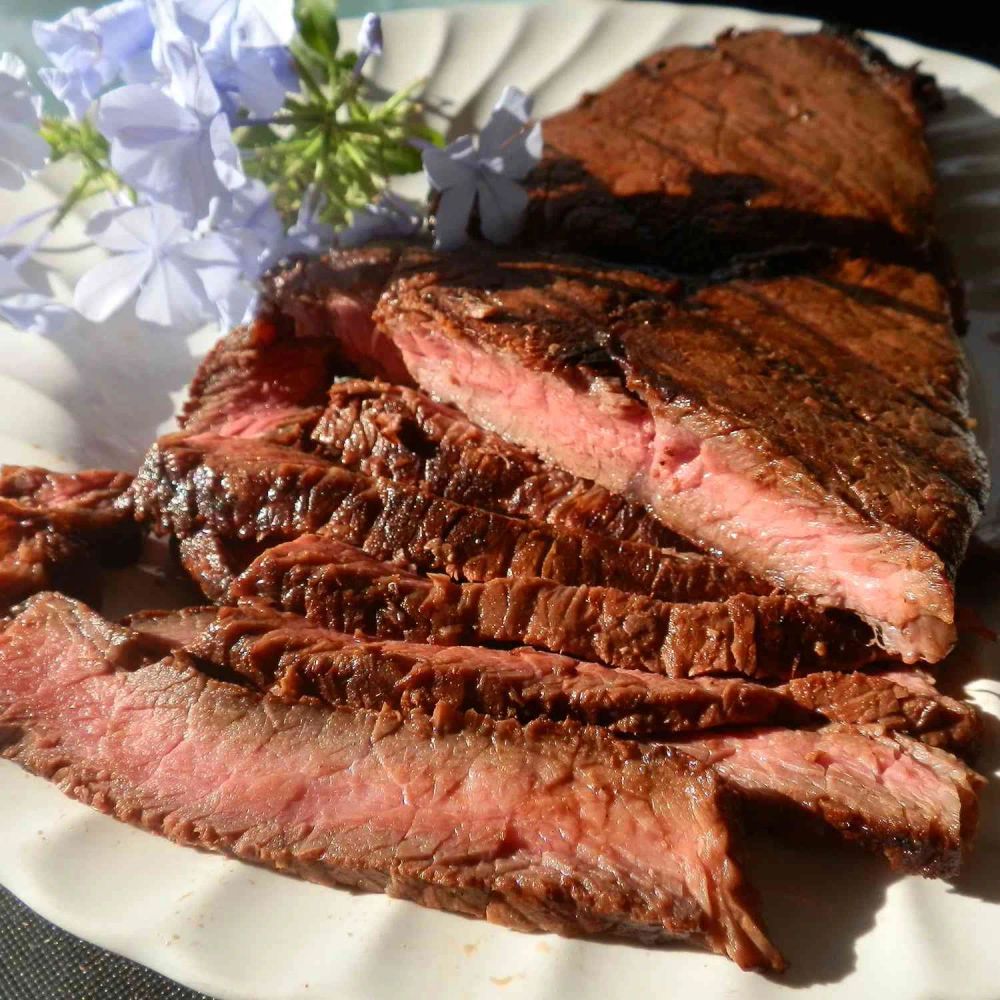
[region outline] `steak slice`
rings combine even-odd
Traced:
[[[704,735],[676,744],[706,763],[712,762],[721,778],[749,801],[770,810],[777,807],[818,818],[848,839],[885,854],[894,868],[931,877],[954,877],[974,834],[978,815],[978,792],[984,780],[953,756],[897,733],[892,735],[845,726],[832,725],[820,731],[769,729]]]
[[[0,465],[0,608],[15,603],[36,592],[51,587],[73,590],[93,590],[92,567],[95,559],[104,565],[121,565],[137,557],[140,540],[139,531],[128,510],[115,505],[132,481],[125,473],[97,470],[74,473],[58,473],[40,468]]]
[[[964,425],[881,373],[881,332],[892,314],[912,333],[911,349],[927,372],[942,353],[952,361],[936,375],[964,414],[964,370],[941,288],[929,274],[871,262],[839,261],[814,278],[741,280],[708,288],[684,302],[672,301],[670,289],[648,278],[639,294],[635,274],[572,260],[481,251],[452,256],[408,250],[375,315],[396,343],[414,379],[431,394],[556,465],[648,505],[670,527],[790,591],[857,612],[877,630],[883,646],[908,661],[941,659],[954,642],[953,574],[981,508],[987,484],[982,456]],[[852,311],[854,346],[835,344],[805,318],[836,294]],[[936,310],[927,307],[927,292],[937,287]]]
[[[132,497],[137,517],[162,532],[185,539],[201,532],[248,541],[274,541],[321,529],[381,560],[401,560],[425,571],[439,571],[470,580],[523,575],[612,586],[674,600],[698,600],[769,589],[745,573],[699,553],[681,553],[618,541],[593,534],[560,532],[545,525],[513,519],[430,496],[406,485],[362,477],[315,456],[261,442],[202,435],[188,438],[178,435],[163,438],[148,454],[133,486]]]
[[[792,679],[780,689],[804,709],[820,713],[831,721],[877,727],[887,731],[903,733],[931,746],[946,750],[968,760],[974,760],[979,751],[983,734],[983,719],[975,705],[946,695],[938,690],[931,677],[917,670],[896,670],[877,673],[817,673]]]
[[[264,438],[282,444],[299,445],[307,438],[321,411],[331,380],[348,362],[344,346],[359,329],[372,328],[371,312],[396,260],[396,252],[384,247],[370,247],[354,251],[341,251],[323,270],[330,306],[323,327],[297,331],[292,317],[274,317],[266,311],[249,326],[238,328],[222,339],[203,360],[190,387],[188,400],[180,418],[180,426],[192,432],[211,432],[224,436]],[[315,264],[297,263],[270,282],[271,291],[291,283]],[[331,306],[335,300],[341,302],[339,309]]]
[[[252,540],[242,541],[230,538],[225,539],[207,530],[201,530],[190,536],[182,538],[177,543],[178,556],[182,566],[206,597],[216,603],[224,602],[235,579],[267,546]]]
[[[419,391],[386,383],[347,379],[334,384],[330,390],[330,403],[311,435],[324,454],[345,467],[368,476],[421,485],[435,495],[459,503],[576,531],[592,531],[625,541],[684,550],[693,547],[640,506],[588,480],[582,480],[539,460],[535,455],[468,421],[460,412],[437,403]]]
[[[664,262],[682,270],[708,271],[741,254],[811,243],[903,255],[930,239],[935,185],[922,127],[923,107],[941,101],[931,78],[893,65],[884,56],[852,35],[829,33],[795,35],[767,30],[742,33],[727,31],[710,47],[679,46],[650,55],[601,91],[584,95],[577,106],[544,121],[545,154],[528,181],[531,198],[525,240],[621,259]]]
[[[310,625],[298,616],[278,613],[264,605],[246,603],[219,609],[196,638],[185,637],[184,650],[200,662],[246,681],[259,690],[290,701],[313,697],[330,705],[377,709],[385,705],[404,712],[415,710],[455,716],[470,710],[495,718],[570,720],[604,727],[621,734],[650,737],[736,725],[809,721],[814,716],[777,689],[738,680],[707,678],[680,681],[642,672],[617,670],[523,647],[509,650],[472,646],[445,646],[406,641],[386,641]],[[168,617],[134,622],[133,627],[172,637],[181,632],[181,623],[171,628]]]
[[[132,670],[117,670],[116,650],[131,635],[57,595],[36,597],[0,636],[0,746],[4,755],[86,803],[183,844],[205,847],[327,884],[380,892],[522,929],[578,934],[611,933],[650,943],[688,936],[748,967],[780,968],[784,964],[748,908],[748,892],[729,850],[729,837],[712,772],[672,749],[615,740],[602,730],[568,724],[497,722],[468,714],[446,729],[423,714],[326,709],[311,705],[289,705],[213,679],[170,659]]]
[[[597,721],[616,730],[648,737],[659,723],[671,729],[671,742],[716,767],[720,777],[752,804],[788,809],[817,818],[847,838],[884,853],[896,868],[937,876],[954,875],[975,827],[980,777],[948,753],[879,729],[833,725],[818,731],[775,729],[734,730],[683,737],[684,730],[721,723],[726,716],[725,698],[743,701],[734,714],[769,710],[787,722],[809,721],[799,714],[789,686],[779,691],[740,681],[676,680],[604,668],[525,650],[505,651],[373,640],[305,626],[301,618],[247,606],[220,610],[217,621],[187,650],[285,699],[317,698],[333,706],[427,708],[439,719],[455,717],[467,708],[504,717],[515,711],[522,719],[536,713]]]
[[[765,680],[782,679],[817,670],[848,669],[869,663],[880,655],[869,629],[847,614],[823,611],[788,597],[737,595],[718,602],[670,603],[605,587],[569,586],[536,577],[496,578],[480,583],[457,583],[441,575],[421,576],[382,562],[332,537],[306,535],[264,551],[230,586],[229,599],[262,598],[337,631],[448,644],[524,644],[621,668],[653,672],[676,678],[738,674]]]

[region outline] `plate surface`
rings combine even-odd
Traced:
[[[425,996],[595,998],[673,993],[758,998],[786,995],[996,998],[1000,977],[1000,783],[992,780],[983,798],[983,822],[975,855],[956,884],[893,877],[878,860],[832,847],[776,844],[757,836],[747,844],[749,875],[762,891],[765,920],[793,966],[781,981],[743,973],[726,961],[682,946],[660,950],[524,935],[374,896],[353,896],[179,847],[101,816],[6,762],[0,762],[0,881],[42,914],[77,935],[131,957],[193,987],[224,998],[383,997]],[[534,91],[540,116],[562,108],[656,47],[706,42],[727,26],[812,29],[812,22],[729,9],[649,3],[604,4],[590,1],[531,8],[501,6],[401,12],[385,17],[386,54],[378,67],[379,81],[392,87],[425,75],[431,95],[450,98],[455,132],[482,121],[505,83]],[[0,328],[0,461],[33,462],[65,468],[104,464],[132,469],[158,430],[169,424],[184,385],[214,334],[180,338],[150,332],[122,317],[99,328],[83,324],[49,341]],[[1000,128],[1000,72],[973,60],[876,35],[898,63],[922,62],[950,93],[949,110],[930,127],[942,183],[941,224],[968,283],[971,330],[967,340],[979,429],[998,469],[1000,414]],[[980,767],[995,779],[1000,758],[1000,688],[996,647],[968,634],[951,660],[949,676],[989,712],[990,736]],[[64,252],[82,239],[81,220],[71,220],[44,261],[52,287],[63,296],[93,255]],[[156,606],[176,597],[160,579],[131,574],[120,579],[114,604]],[[25,194],[0,198],[0,221],[51,202],[68,178],[52,171]],[[1000,628],[1000,599],[972,581],[960,598],[994,628]],[[980,534],[1000,541],[995,502]]]

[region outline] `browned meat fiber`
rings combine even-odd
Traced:
[[[922,248],[931,235],[934,188],[931,161],[922,131],[923,107],[941,100],[931,79],[898,67],[854,36],[831,33],[792,35],[774,31],[730,32],[721,35],[712,46],[672,48],[647,57],[600,92],[585,94],[577,106],[544,121],[545,156],[528,181],[532,197],[525,240],[622,259],[663,261],[677,269],[704,271],[729,262],[736,255],[816,242],[868,252],[904,254]]]
[[[94,562],[119,566],[137,557],[140,535],[129,511],[115,505],[131,483],[131,477],[119,472],[95,470],[77,473],[57,473],[34,467],[0,465],[0,609],[48,587],[91,592]]]
[[[468,421],[460,412],[437,403],[419,391],[382,382],[346,379],[331,386],[328,405],[311,436],[324,454],[343,466],[366,475],[405,483],[420,484],[435,495],[459,503],[576,531],[594,531],[613,538],[661,547],[692,549],[691,543],[674,533],[642,507],[587,480],[581,480]]]
[[[459,583],[442,576],[421,576],[370,557],[359,549],[329,537],[308,535],[264,551],[230,587],[229,598],[260,597],[333,629],[385,637],[444,643],[524,644],[616,667],[661,673],[674,678],[737,674],[771,681],[820,670],[845,670],[870,663],[883,655],[874,644],[871,631],[849,615],[817,609],[788,597],[740,595],[719,602],[669,603],[611,588],[565,585],[537,577],[495,578],[483,583]]]
[[[682,681],[602,668],[528,650],[507,651],[372,640],[308,626],[299,618],[253,607],[227,608],[187,650],[284,699],[318,698],[333,706],[431,708],[436,719],[458,716],[466,708],[503,717],[515,713],[586,719],[625,733],[653,736],[657,725],[672,727],[671,742],[700,725],[719,725],[730,711],[736,717],[767,710],[794,722],[797,707],[787,694],[744,682]],[[932,876],[954,875],[975,829],[979,777],[954,757],[902,735],[836,725],[817,731],[767,728],[700,734],[677,744],[713,764],[725,781],[753,805],[807,814],[843,835],[887,856],[895,867]]]
[[[607,585],[671,600],[701,600],[771,588],[707,555],[682,553],[617,541],[596,534],[560,532],[546,525],[514,519],[435,498],[406,485],[363,477],[316,457],[256,440],[181,435],[164,438],[149,452],[131,492],[137,517],[160,531],[185,539],[203,531],[222,537],[246,540],[278,540],[321,529],[381,560],[402,560],[423,571],[439,571],[470,580],[527,575],[571,582]]]
[[[376,312],[376,319],[393,339],[414,379],[430,394],[562,468],[646,505],[669,527],[792,593],[856,612],[873,626],[883,647],[908,661],[941,659],[955,641],[953,575],[987,496],[985,462],[966,423],[964,362],[951,329],[944,291],[926,271],[845,259],[812,276],[728,281],[679,302],[671,284],[581,261],[470,249],[453,256],[407,250]]]
[[[748,967],[781,968],[783,963],[749,908],[745,884],[732,857],[714,774],[681,752],[616,740],[600,729],[569,724],[497,722],[470,714],[447,725],[423,715],[289,705],[213,679],[170,659],[133,669],[121,669],[121,652],[131,635],[65,598],[48,594],[34,598],[0,636],[0,744],[3,754],[82,801],[177,841],[255,861],[314,881],[392,895],[518,928],[578,934],[617,934],[647,943],[690,937]]]

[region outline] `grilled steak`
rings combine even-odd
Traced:
[[[238,328],[221,340],[202,362],[189,389],[188,399],[180,419],[180,426],[192,432],[211,432],[224,436],[256,437],[294,446],[303,442],[321,412],[312,408],[325,402],[327,390],[337,371],[349,362],[345,346],[363,330],[372,328],[371,312],[396,259],[395,251],[373,247],[342,253],[329,260],[323,272],[328,309],[321,327],[297,331],[292,315],[275,318],[265,314],[247,327]],[[298,307],[305,309],[306,291],[298,281],[316,265],[299,261],[269,283],[273,294],[284,284],[294,285],[299,293]]]
[[[724,601],[674,604],[605,587],[569,586],[536,577],[495,578],[483,583],[459,583],[442,576],[421,576],[371,558],[362,551],[331,537],[307,535],[264,551],[230,587],[229,598],[261,597],[328,627],[345,632],[361,631],[373,636],[445,643],[480,643],[525,644],[621,668],[651,671],[674,677],[738,674],[765,679],[781,679],[817,670],[854,668],[879,657],[870,631],[849,615],[821,610],[783,596],[736,595]]]
[[[252,540],[245,541],[229,538],[225,539],[207,530],[201,530],[190,536],[181,538],[177,544],[178,557],[184,569],[208,599],[217,603],[225,601],[234,580],[267,546]]]
[[[713,763],[720,777],[749,801],[771,809],[776,806],[818,818],[850,840],[884,853],[895,868],[934,877],[950,877],[956,874],[976,828],[978,809],[977,793],[984,780],[951,755],[899,734],[889,735],[836,725],[819,731],[772,729],[705,735],[676,744],[703,761]]]
[[[793,679],[780,689],[804,709],[817,712],[834,722],[877,726],[887,731],[904,733],[932,746],[947,750],[971,761],[978,753],[983,733],[983,720],[975,705],[942,694],[928,676],[914,670],[895,670],[876,674],[860,673],[817,673]]]
[[[904,254],[926,242],[931,230],[934,187],[930,158],[922,133],[922,104],[935,101],[938,95],[930,78],[897,67],[853,37],[831,33],[800,35],[756,31],[722,34],[713,46],[671,48],[646,58],[601,91],[584,95],[576,107],[544,121],[545,156],[528,181],[532,198],[525,239],[620,258],[664,261],[681,270],[710,270],[740,254],[815,242],[870,252]]]
[[[700,600],[763,589],[750,575],[698,553],[680,553],[612,540],[599,535],[562,533],[545,525],[513,519],[426,495],[413,487],[359,476],[317,457],[262,442],[205,435],[190,437],[168,436],[150,451],[131,491],[137,517],[158,529],[184,539],[204,530],[221,537],[264,541],[291,537],[321,529],[381,560],[401,559],[425,571],[440,571],[471,580],[524,575],[611,586],[674,600]]]
[[[130,484],[131,477],[123,473],[95,470],[77,473],[56,473],[35,467],[0,466],[0,609],[47,587],[91,591],[93,561],[108,565],[121,565],[137,557],[139,533],[128,509],[118,509],[115,504]]]
[[[733,859],[712,773],[676,751],[615,740],[602,730],[568,724],[496,722],[469,714],[446,726],[418,712],[329,710],[309,705],[288,705],[210,678],[169,659],[132,670],[117,669],[132,633],[103,622],[84,608],[54,594],[37,597],[0,636],[0,746],[4,755],[86,803],[175,840],[258,862],[319,882],[388,894],[527,930],[618,934],[649,943],[689,936],[749,967],[781,968],[782,962],[747,907],[745,886]]]
[[[571,720],[605,727],[627,735],[656,736],[736,725],[808,721],[814,716],[778,690],[737,680],[710,678],[681,681],[636,671],[616,670],[526,648],[504,650],[473,646],[444,646],[405,641],[387,641],[311,626],[296,615],[281,614],[263,605],[247,604],[222,608],[205,624],[201,616],[171,624],[173,616],[131,621],[132,628],[152,631],[152,639],[184,637],[184,650],[212,669],[227,671],[264,692],[290,700],[315,697],[329,704],[377,709],[385,705],[404,711],[463,713],[469,709],[494,718]],[[206,625],[197,637],[190,636],[191,624]]]
[[[788,722],[802,721],[788,687],[779,692],[743,682],[681,681],[597,667],[525,650],[505,651],[372,640],[305,626],[300,618],[251,607],[220,610],[218,619],[188,651],[286,699],[317,698],[333,706],[423,708],[438,718],[450,718],[469,708],[503,718],[513,713],[523,719],[539,714],[595,721],[622,732],[651,736],[658,724],[671,730],[671,741],[716,767],[721,777],[751,803],[790,808],[817,818],[846,837],[886,854],[895,867],[931,875],[954,875],[976,824],[976,792],[982,780],[954,757],[901,735],[834,725],[819,731],[775,729],[734,730],[682,738],[683,732],[722,723],[730,710],[737,716],[768,710]]]
[[[941,659],[954,641],[953,571],[982,508],[987,484],[983,458],[964,424],[964,368],[949,323],[944,293],[928,273],[870,262],[840,261],[816,277],[732,281],[678,302],[655,280],[571,260],[469,250],[457,257],[409,250],[375,313],[418,383],[432,394],[561,467],[647,505],[670,527],[785,588],[858,613],[877,629],[882,644],[908,661]],[[881,333],[894,316],[908,333],[909,350],[952,406],[936,406],[910,389],[904,369],[892,377],[882,373],[891,360]],[[853,337],[834,344],[812,320],[839,298],[852,317]]]
[[[436,403],[419,391],[380,382],[345,380],[331,386],[330,403],[311,436],[332,460],[368,476],[424,485],[432,494],[460,503],[577,531],[594,531],[614,538],[662,547],[689,549],[693,547],[643,508],[587,480],[582,480],[539,460],[536,456],[469,422],[460,412]]]

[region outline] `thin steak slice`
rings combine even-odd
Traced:
[[[174,640],[184,635],[183,650],[201,662],[288,701],[314,697],[328,704],[377,709],[385,705],[401,710],[459,714],[469,710],[498,719],[515,718],[525,723],[535,719],[570,720],[604,727],[625,735],[652,737],[737,725],[806,722],[816,717],[777,689],[738,680],[707,678],[681,681],[636,671],[617,670],[523,647],[509,650],[472,646],[445,646],[405,641],[386,641],[310,625],[298,616],[279,613],[264,605],[247,603],[218,609],[199,635],[190,636],[191,619],[172,623],[177,614],[130,622],[132,627]]]
[[[5,756],[55,782],[72,797],[181,843],[217,850],[322,883],[374,891],[528,930],[573,934],[614,933],[649,943],[689,936],[749,967],[779,968],[784,964],[748,908],[747,889],[729,851],[729,834],[719,807],[714,775],[682,753],[613,739],[602,730],[568,724],[496,722],[469,714],[444,727],[421,713],[357,711],[284,704],[165,660],[134,670],[116,669],[116,650],[131,635],[57,595],[35,598],[0,636],[0,746]]]
[[[721,723],[727,715],[726,699],[743,704],[734,715],[770,710],[787,722],[807,722],[787,693],[740,681],[681,681],[603,668],[524,650],[504,651],[373,640],[306,626],[301,619],[261,607],[221,609],[217,621],[187,650],[285,699],[317,698],[333,706],[373,707],[385,704],[406,711],[424,707],[441,719],[471,708],[486,714],[581,718],[644,737],[653,734],[659,712],[672,742],[716,767],[721,777],[752,804],[790,808],[817,818],[847,838],[884,853],[895,867],[934,876],[954,875],[974,831],[980,778],[950,754],[874,727],[829,726],[819,731],[777,729],[735,730],[684,737],[683,732]]]
[[[470,580],[523,575],[612,586],[674,600],[699,600],[770,589],[743,572],[700,553],[681,553],[608,539],[596,534],[560,532],[545,525],[513,519],[430,496],[411,486],[362,477],[315,456],[258,441],[216,437],[172,435],[163,439],[149,451],[131,492],[137,517],[160,531],[185,539],[205,530],[220,537],[253,541],[278,540],[321,530],[384,560],[401,560],[425,571],[439,571]]]
[[[983,735],[983,718],[974,704],[951,697],[939,691],[930,676],[916,670],[894,670],[877,673],[817,673],[792,679],[780,689],[804,709],[816,712],[835,722],[879,727],[889,732],[900,732],[973,762],[978,753]]]
[[[692,545],[670,530],[646,510],[588,480],[582,480],[539,460],[535,455],[468,421],[460,412],[435,402],[417,390],[381,382],[346,379],[331,386],[329,405],[311,435],[324,454],[343,466],[368,476],[421,485],[437,496],[460,503],[572,530],[593,531],[622,540],[662,547],[690,549]]]
[[[104,565],[121,565],[136,558],[141,537],[128,509],[115,506],[132,481],[125,473],[96,470],[74,473],[58,473],[35,467],[0,465],[0,608],[15,603],[37,591],[51,587],[91,592],[94,562]]]
[[[320,414],[331,380],[348,364],[343,346],[362,328],[371,328],[371,312],[396,260],[396,252],[384,247],[370,247],[355,251],[341,251],[323,271],[330,303],[339,296],[345,306],[328,311],[324,327],[298,332],[291,317],[272,317],[266,310],[250,325],[238,328],[223,338],[203,360],[191,385],[179,425],[192,432],[211,432],[224,436],[262,438],[283,444],[298,445],[305,440]],[[284,272],[287,278],[271,278],[272,289],[310,266],[299,261]]]
[[[469,250],[458,257],[408,250],[375,315],[393,338],[415,380],[431,394],[552,463],[647,505],[669,526],[792,592],[855,611],[877,629],[882,644],[908,661],[941,659],[954,642],[953,574],[983,503],[987,483],[983,459],[965,426],[882,372],[885,324],[894,314],[912,334],[909,348],[964,412],[964,369],[942,290],[927,273],[869,262],[839,261],[813,278],[741,280],[711,287],[680,303],[648,276],[640,296],[635,275],[573,260]],[[805,302],[829,304],[838,295],[853,315],[854,343],[832,343],[806,317]],[[933,375],[932,366],[942,354],[952,362]],[[936,288],[936,309],[929,308],[926,294]]]
[[[905,736],[833,724],[819,731],[771,729],[705,735],[674,743],[706,763],[712,762],[722,780],[751,802],[769,809],[777,807],[816,817],[849,839],[885,854],[895,868],[932,877],[954,877],[976,830],[979,792],[984,780],[954,756]]]
[[[902,255],[930,239],[935,184],[922,129],[923,107],[941,101],[931,78],[896,66],[855,36],[831,33],[795,35],[776,31],[730,32],[721,35],[712,46],[670,48],[647,57],[601,91],[584,95],[577,106],[544,121],[545,156],[528,180],[531,199],[525,240],[622,259],[665,262],[682,270],[710,270],[741,254],[811,243]]]
[[[674,678],[737,674],[771,681],[819,670],[845,670],[870,663],[884,653],[874,646],[872,632],[850,615],[818,609],[784,596],[737,595],[718,602],[670,603],[605,587],[569,586],[536,577],[495,578],[481,583],[457,583],[441,575],[422,576],[374,559],[355,547],[329,537],[306,535],[264,551],[230,586],[229,599],[261,598],[338,631],[449,644],[524,644],[616,667],[660,673]]]
[[[268,546],[253,540],[245,541],[229,538],[223,538],[205,529],[178,540],[177,553],[182,566],[208,600],[219,603],[226,600],[234,580]]]

